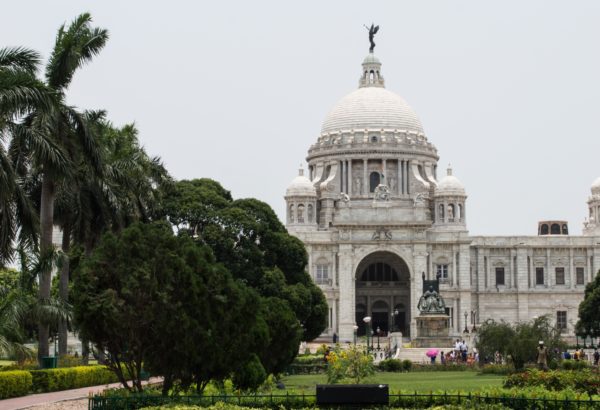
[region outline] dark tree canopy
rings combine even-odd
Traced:
[[[165,393],[177,379],[187,388],[194,381],[200,391],[212,379],[224,379],[254,359],[255,352],[264,352],[269,341],[268,329],[260,313],[262,306],[257,293],[234,280],[223,266],[216,263],[210,249],[185,236],[175,236],[168,224],[134,224],[117,235],[106,234],[90,258],[84,261],[78,271],[75,286],[75,313],[83,335],[109,353],[110,365],[126,386],[125,378],[121,369],[122,364],[133,377],[134,388],[141,391],[140,374],[142,363],[157,374],[165,376]]]
[[[600,272],[598,272],[594,280],[586,285],[584,296],[584,299],[579,306],[579,320],[576,326],[577,335],[589,335],[595,337],[600,337]]]

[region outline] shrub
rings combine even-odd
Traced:
[[[480,373],[483,374],[509,375],[515,371],[513,366],[504,364],[486,364],[480,368]]]
[[[31,372],[15,370],[16,371],[8,371],[0,372],[0,399],[5,399],[5,398],[21,396],[28,394],[32,387],[32,377],[30,373]]]
[[[535,386],[539,386],[549,390],[559,391],[567,389],[571,389],[577,392],[592,395],[600,393],[600,374],[591,372],[590,370],[572,371],[549,371],[545,372],[537,370],[530,370],[523,372],[514,374],[508,377],[504,382],[504,388],[519,388]]]
[[[117,376],[110,370],[104,366],[80,366],[76,367],[36,370],[30,371],[33,381],[33,392],[47,392],[64,390],[111,383],[118,381]]]
[[[402,367],[403,371],[410,371],[413,366],[413,365],[412,361],[406,359],[402,361]]]
[[[83,359],[80,357],[76,357],[72,355],[63,355],[58,358],[58,368],[71,367],[81,366],[85,363],[83,363]]]
[[[399,372],[403,370],[403,368],[402,361],[395,359],[385,359],[387,360],[382,360],[378,365],[379,370],[389,372]]]
[[[590,367],[586,360],[572,360],[566,359],[568,360],[563,360],[560,364],[559,368],[566,370],[578,370],[589,369]]]

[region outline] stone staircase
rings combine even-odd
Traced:
[[[401,348],[399,355],[399,360],[409,360],[415,363],[423,363],[427,364],[430,363],[430,359],[425,353],[432,348]],[[451,350],[451,347],[447,347],[445,348],[435,348],[439,351],[443,351],[446,352]],[[438,355],[437,362],[439,362],[439,353]]]

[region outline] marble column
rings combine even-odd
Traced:
[[[386,159],[382,159],[382,173],[384,177],[384,180],[380,182],[390,187],[389,186],[389,177],[387,173],[387,161]]]
[[[573,248],[569,248],[569,281],[570,281],[569,285],[570,289],[574,289],[575,285],[574,263],[574,261]]]
[[[339,319],[339,334],[340,342],[353,341],[355,320],[355,283],[354,272],[352,272],[353,262],[353,252],[352,245],[347,245],[343,244],[339,246],[339,293],[341,296],[339,303],[340,318]]]
[[[368,197],[369,193],[368,174],[368,159],[363,159],[363,190],[364,196]]]
[[[346,173],[347,171],[346,166],[346,162],[345,160],[341,162],[342,167],[341,171],[341,175],[340,192],[346,192]]]
[[[402,175],[402,169],[403,163],[404,162],[399,159],[397,161],[397,184],[396,182],[397,192],[398,196],[405,193],[404,192],[404,187]]]
[[[351,196],[352,196],[353,187],[352,168],[352,159],[348,160],[348,165],[347,170],[348,176],[348,180],[347,184],[348,188],[348,195]]]

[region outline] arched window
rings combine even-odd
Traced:
[[[312,223],[313,221],[313,213],[314,213],[313,209],[313,205],[311,204],[310,203],[307,207],[307,215],[308,223]]]
[[[374,71],[372,71],[374,70],[370,71],[369,82],[372,83],[374,82]]]
[[[304,205],[300,204],[297,208],[297,222],[300,223],[304,223]]]
[[[448,207],[448,222],[454,222],[455,218],[455,208],[454,204],[449,204]]]
[[[371,138],[371,142],[375,142],[373,143],[377,142],[377,136],[372,136]]]
[[[360,280],[365,282],[372,281],[382,282],[399,281],[398,272],[388,264],[381,262],[376,262],[378,263],[373,263],[366,268],[363,272]]]
[[[548,235],[549,231],[549,228],[547,224],[542,224],[540,231],[540,234],[543,235]]]
[[[380,184],[380,177],[381,179],[379,172],[372,172],[370,175],[370,192],[374,192],[376,187]]]
[[[444,215],[445,213],[444,208],[444,204],[439,204],[438,209],[438,221],[440,222],[444,222]]]
[[[561,231],[560,229],[560,225],[555,223],[551,225],[550,232],[553,235],[560,235]]]
[[[289,219],[290,223],[294,223],[294,206],[292,203],[289,208]]]
[[[562,227],[562,234],[564,235],[568,235],[568,228],[567,224],[563,224]]]

